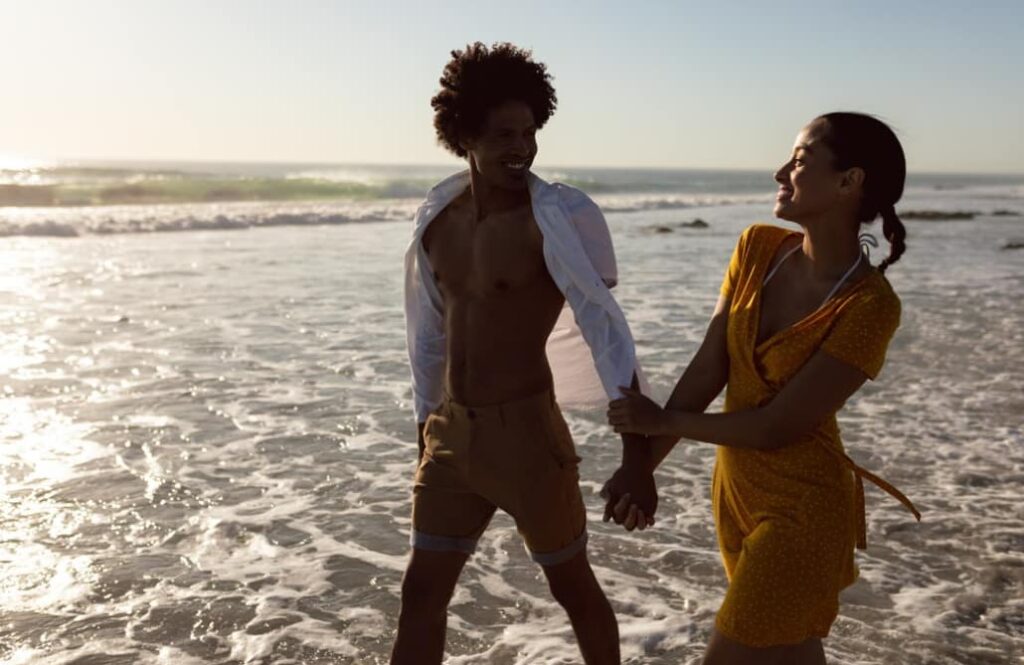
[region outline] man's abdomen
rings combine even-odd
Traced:
[[[546,391],[553,383],[545,352],[546,342],[561,311],[564,301],[560,292],[551,284],[541,289],[525,289],[501,297],[470,299],[450,305],[446,322],[448,329],[448,364],[446,368],[446,388],[453,399],[468,405],[498,404]]]

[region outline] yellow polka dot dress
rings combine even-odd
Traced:
[[[712,501],[720,549],[730,586],[716,620],[716,628],[728,638],[755,647],[799,643],[810,637],[826,637],[837,614],[839,592],[858,577],[853,558],[856,545],[864,546],[863,477],[869,478],[914,509],[895,488],[855,465],[845,454],[834,414],[800,440],[770,451],[718,446],[712,486]],[[900,320],[900,301],[885,278],[875,269],[805,318],[758,344],[757,340],[762,285],[770,262],[782,243],[796,232],[768,225],[753,225],[742,234],[723,282],[722,293],[730,299],[727,341],[730,364],[725,411],[753,409],[769,401],[818,349],[875,377],[883,366],[886,348]]]

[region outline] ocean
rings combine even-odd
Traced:
[[[402,259],[416,206],[429,185],[453,171],[450,167],[93,163],[0,168],[0,530],[0,664],[386,664],[397,616],[401,575],[407,560],[411,480],[416,452],[401,301]],[[851,457],[901,488],[924,513],[920,524],[883,492],[868,486],[868,549],[856,555],[862,578],[843,594],[840,615],[824,645],[831,664],[982,665],[1024,663],[1024,249],[1024,177],[913,173],[901,206],[908,229],[907,254],[887,272],[903,303],[903,319],[882,374],[850,400],[839,419]],[[663,400],[699,344],[736,237],[752,222],[770,222],[774,185],[768,172],[537,168],[539,175],[580,186],[604,207],[615,242],[621,278],[615,294],[627,314],[654,394]],[[597,412],[566,412],[577,443],[589,519],[591,560],[619,618],[625,664],[697,663],[725,589],[710,510],[711,445],[682,442],[659,470],[660,517],[655,529],[634,535],[602,522],[598,488],[617,466],[621,447]],[[466,568],[451,605],[447,664],[579,663],[569,624],[524,551],[511,519],[499,513]]]

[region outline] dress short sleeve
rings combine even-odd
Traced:
[[[841,308],[837,315],[837,319],[822,343],[821,350],[833,357],[860,370],[871,379],[875,379],[883,367],[888,346],[900,322],[901,304],[897,295],[888,287],[888,283],[881,279],[879,287],[872,289],[866,293],[856,294],[849,304]]]
[[[740,236],[735,247],[722,283],[720,291],[721,295],[725,298],[732,298],[739,280],[741,269],[745,260],[751,236],[755,233],[758,225],[753,225],[744,230]]]

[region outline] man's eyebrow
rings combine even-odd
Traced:
[[[798,150],[803,150],[809,153],[813,154],[815,152],[814,151],[809,145],[805,144],[800,144],[796,146],[795,151]]]

